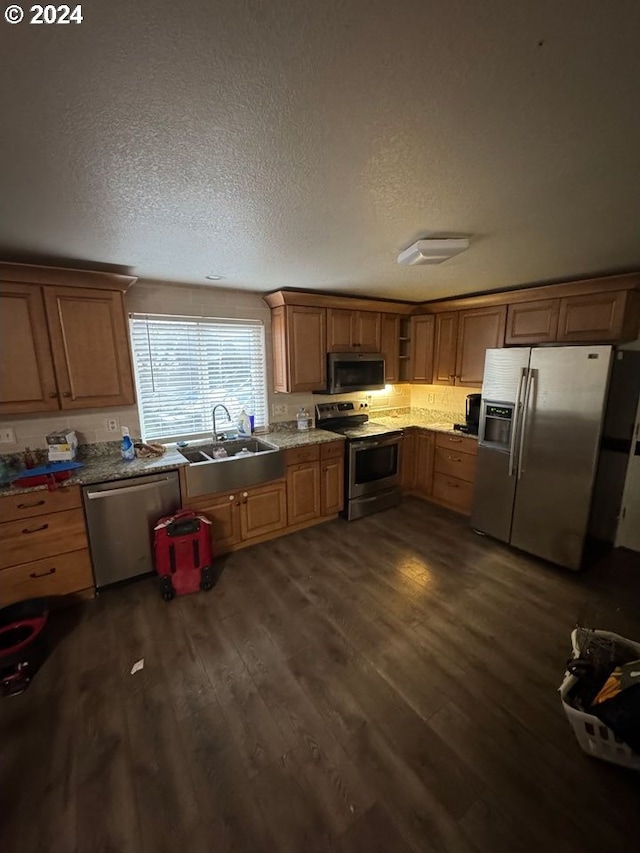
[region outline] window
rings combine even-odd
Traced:
[[[212,409],[215,404],[222,403],[227,407],[234,423],[242,409],[255,416],[255,429],[266,426],[267,419],[266,368],[264,329],[262,321],[131,314],[130,321],[142,434],[144,440],[170,441],[185,438],[209,437],[212,432]],[[222,429],[226,420],[223,410],[218,410],[217,425]]]

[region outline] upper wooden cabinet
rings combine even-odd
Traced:
[[[435,316],[435,336],[434,357],[433,384],[453,385],[455,381],[456,369],[457,347],[458,312],[445,312]]]
[[[326,310],[322,308],[289,305],[273,308],[271,313],[273,354],[274,390],[282,392],[302,392],[321,391],[326,389]]]
[[[0,288],[0,413],[7,414],[125,405],[135,402],[128,338],[122,292],[102,289],[29,285],[21,283],[2,282]]]
[[[420,315],[411,318],[410,331],[410,377],[412,382],[431,384],[433,375],[434,334],[435,322],[434,315]]]
[[[455,384],[468,387],[482,387],[485,353],[487,348],[502,347],[504,342],[507,309],[506,305],[459,311]]]
[[[560,299],[548,299],[530,302],[509,304],[507,312],[507,324],[505,336],[505,345],[525,345],[554,342],[557,334]]]
[[[59,405],[42,292],[40,288],[18,283],[2,282],[0,286],[0,414],[16,414],[59,410]]]
[[[557,340],[564,342],[582,342],[591,343],[616,341],[622,338],[625,321],[625,312],[629,296],[634,296],[632,291],[614,291],[580,296],[567,297],[559,300],[559,315]]]
[[[135,399],[123,298],[120,292],[67,287],[45,287],[44,297],[61,408],[72,409],[119,406],[133,404]]]
[[[327,352],[347,352],[351,351],[364,352],[379,352],[381,345],[381,312],[336,309],[330,308],[327,311]]]
[[[381,334],[380,351],[384,357],[385,363],[385,381],[388,383],[398,382],[400,378],[400,318],[398,315],[386,314],[382,314],[381,321]]]

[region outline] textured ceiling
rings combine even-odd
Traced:
[[[0,25],[0,255],[5,259],[127,270],[141,277],[203,284],[207,272],[224,275],[221,285],[263,291],[292,286],[415,300],[640,267],[640,51],[638,44],[640,5],[636,0],[583,0],[403,2],[342,0],[192,0],[188,4],[161,0],[89,0],[81,26]],[[399,268],[397,252],[427,233],[471,235],[469,251],[439,266]]]

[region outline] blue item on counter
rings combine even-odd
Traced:
[[[123,461],[131,461],[135,459],[135,450],[133,442],[129,434],[128,428],[124,427],[122,429],[121,454]]]

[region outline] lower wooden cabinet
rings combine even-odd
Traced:
[[[434,501],[464,514],[470,514],[474,487],[477,446],[475,439],[459,435],[452,435],[431,430],[418,428],[405,430],[402,449],[401,474],[401,484],[403,489]]]
[[[94,583],[79,486],[67,486],[52,492],[45,490],[0,497],[0,607],[26,598],[42,596],[52,597],[92,591]]]
[[[287,517],[289,526],[316,518],[321,515],[320,496],[320,469],[318,461],[314,461],[287,467]]]
[[[344,503],[344,442],[333,442],[321,446],[320,457],[320,511],[322,517],[335,515],[343,509]]]
[[[240,524],[242,541],[284,529],[287,524],[286,493],[286,485],[282,480],[262,486],[254,487],[241,493],[240,510]]]
[[[241,498],[239,492],[234,492],[210,496],[195,500],[187,500],[188,507],[203,513],[212,523],[211,534],[214,557],[217,553],[226,552],[241,541],[241,532],[239,507]]]
[[[288,524],[292,526],[323,517],[337,514],[343,508],[344,496],[344,442],[338,441],[314,447],[319,458],[301,461],[312,455],[308,449],[302,448],[287,451],[287,463],[287,510]]]

